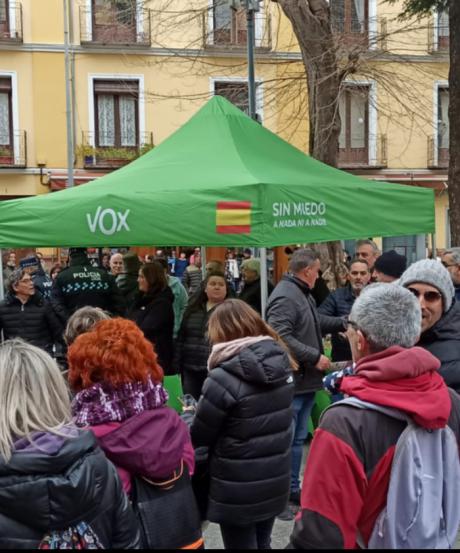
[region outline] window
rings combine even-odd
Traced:
[[[0,0],[0,37],[5,38],[10,36],[9,31],[9,0]]]
[[[449,34],[450,36],[449,27],[449,15],[447,11],[443,11],[438,14],[438,49],[445,50],[449,48]]]
[[[445,166],[448,164],[449,156],[449,119],[448,115],[449,103],[449,89],[444,87],[438,89],[438,114],[437,129],[438,151],[438,165]]]
[[[136,148],[139,144],[138,118],[139,86],[138,81],[118,81],[94,80],[96,145],[100,147]]]
[[[237,107],[247,114],[249,113],[248,84],[243,81],[216,81],[214,84],[214,94],[222,96],[231,102]]]
[[[12,155],[14,148],[13,132],[12,109],[12,87],[11,78],[7,77],[0,77],[0,150],[8,155]]]
[[[368,0],[330,0],[331,16],[332,24],[335,31],[347,35],[353,34],[361,35],[367,33],[368,27]]]
[[[213,18],[214,40],[214,44],[244,46],[247,44],[247,28],[246,13],[244,7],[236,11],[230,8],[228,0],[215,0],[213,7]]]
[[[369,164],[369,87],[363,86],[350,85],[345,87],[341,94],[339,101],[339,111],[341,122],[341,129],[339,137],[339,162],[342,164]]]
[[[92,14],[93,40],[97,42],[106,43],[135,43],[137,34],[136,27],[136,0],[92,0]]]

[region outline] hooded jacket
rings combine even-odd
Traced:
[[[168,276],[168,284],[172,291],[174,296],[173,308],[174,314],[174,338],[176,338],[178,334],[180,328],[184,313],[186,309],[188,302],[188,296],[187,292],[185,288],[182,284],[179,278],[172,276]]]
[[[183,459],[189,467],[189,472],[193,474],[194,461],[188,428],[175,411],[168,407],[160,407],[155,409],[146,411],[130,418],[121,423],[112,423],[97,425],[91,428],[107,458],[113,462],[117,469],[122,481],[124,490],[129,494],[131,490],[131,476],[136,475],[141,475],[156,481],[167,480],[179,466]]]
[[[449,311],[445,313],[435,325],[422,334],[418,345],[429,351],[440,360],[441,364],[440,373],[448,386],[460,393],[460,303],[455,301]]]
[[[30,299],[24,304],[14,295],[9,292],[4,301],[0,303],[0,330],[3,330],[5,340],[19,337],[26,341],[51,353],[53,343],[63,343],[63,326],[51,307],[43,298],[36,294],[30,297]]]
[[[290,478],[292,410],[291,406],[294,390],[289,361],[286,351],[270,338],[247,345],[243,340],[240,348],[235,348],[235,341],[226,343],[228,356],[221,355],[216,367],[212,369],[204,384],[203,391],[191,429],[193,447],[209,447],[210,470],[210,483],[209,502],[207,517],[210,521],[242,526],[270,519],[280,513],[286,506],[289,494]]]
[[[301,497],[301,510],[297,518],[291,540],[292,547],[302,549],[329,548],[355,548],[359,531],[366,545],[377,517],[385,506],[395,446],[407,423],[381,413],[340,403],[325,411],[312,443],[305,471]],[[439,362],[433,355],[419,347],[407,349],[395,346],[384,351],[361,359],[356,366],[354,375],[343,378],[340,390],[344,393],[362,400],[401,410],[412,418],[420,426],[430,429],[441,428],[448,424],[460,441],[460,397],[446,386],[438,372]]]
[[[133,320],[143,332],[145,336],[154,346],[155,351],[158,356],[158,360],[165,374],[170,375],[172,371],[173,345],[174,314],[173,307],[174,296],[168,285],[165,289],[153,296],[149,294],[143,294],[139,295],[132,308],[129,314],[129,318]]]
[[[140,534],[137,520],[122,489],[120,481],[113,466],[107,460],[90,432],[79,431],[78,437],[66,439],[44,434],[37,436],[45,452],[29,446],[21,451],[15,451],[9,462],[0,459],[0,546],[4,549],[37,549],[45,533],[51,530],[62,530],[83,520],[90,526],[105,548],[124,549],[140,547]]]
[[[275,288],[269,298],[267,309],[267,321],[282,338],[286,343],[299,365],[299,370],[295,372],[296,393],[314,392],[322,388],[323,373],[315,367],[324,351],[322,340],[322,333],[345,331],[346,325],[342,319],[319,314],[309,286],[299,279],[292,275],[285,275]]]

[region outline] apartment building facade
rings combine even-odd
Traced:
[[[226,0],[74,0],[68,4],[70,105],[66,105],[64,0],[0,0],[0,200],[51,192],[65,187],[68,181],[67,137],[70,131],[74,145],[73,170],[75,185],[83,184],[117,168],[160,143],[183,124],[212,94],[221,94],[243,109],[247,109],[247,24],[244,10],[231,10]],[[376,0],[330,0],[333,26],[344,56],[354,51],[361,61],[357,72],[346,78],[337,106],[343,123],[339,142],[339,166],[368,178],[434,188],[436,196],[437,247],[445,247],[449,241],[447,218],[448,206],[446,189],[448,156],[448,58],[449,32],[445,14],[435,14],[424,22],[406,26],[395,19],[399,8]],[[308,148],[308,117],[302,61],[292,30],[276,2],[265,0],[255,18],[257,111],[262,123],[304,151]],[[384,248],[396,247],[411,258],[421,241],[415,237],[382,240]]]

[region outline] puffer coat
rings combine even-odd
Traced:
[[[0,303],[0,330],[3,330],[5,339],[20,338],[51,353],[52,349],[53,343],[63,343],[62,335],[64,330],[63,326],[50,305],[39,294],[32,295],[25,305],[14,295],[8,294],[3,302]]]
[[[37,450],[15,451],[9,462],[0,459],[0,548],[5,549],[37,549],[44,535],[51,530],[62,530],[81,522],[88,524],[99,539],[104,548],[122,549],[140,548],[140,534],[137,520],[125,495],[119,478],[113,465],[108,461],[99,447],[93,434],[88,431],[79,431],[78,437],[59,441],[59,437],[42,434],[38,436],[38,441],[48,453]]]
[[[291,406],[294,393],[294,385],[287,353],[280,345],[270,338],[247,346],[221,362],[212,370],[204,385],[203,390],[191,428],[192,441],[195,448],[203,446],[209,447],[210,487],[207,518],[213,522],[242,526],[267,520],[279,514],[286,506],[289,494],[291,466],[292,411]]]
[[[206,304],[202,304],[198,303],[186,311],[179,331],[175,346],[174,365],[179,373],[190,372],[194,373],[207,371],[207,362],[210,352],[210,346],[206,335],[207,329],[208,321],[213,309],[207,311]]]

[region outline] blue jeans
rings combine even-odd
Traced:
[[[300,491],[300,482],[299,477],[302,459],[303,447],[308,434],[308,422],[315,399],[315,392],[295,395],[292,406],[293,410],[293,433],[292,450],[291,473],[291,492]]]

